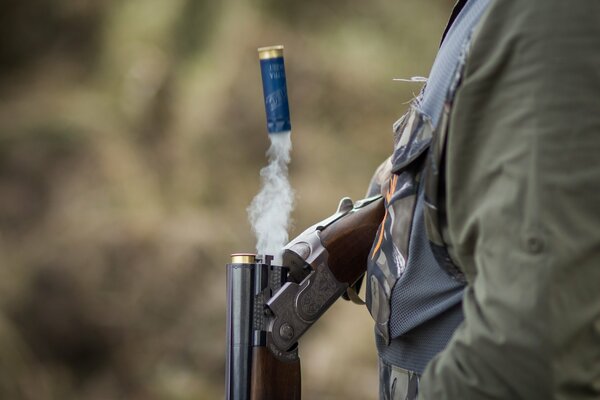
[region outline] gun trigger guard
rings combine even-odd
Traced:
[[[348,287],[344,295],[344,298],[350,301],[355,304],[360,305],[366,305],[366,302],[361,298],[360,297],[358,293],[355,289],[354,287]]]

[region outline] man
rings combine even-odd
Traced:
[[[471,35],[489,4],[489,0],[458,1],[453,13],[425,88],[413,103],[409,111],[395,125],[395,149],[392,157],[381,166],[371,184],[369,196],[380,192],[385,195],[386,214],[368,261],[367,286],[367,305],[376,322],[376,339],[380,362],[380,398],[385,399],[416,399],[419,378],[428,362],[445,347],[452,334],[463,318],[461,304],[464,281],[462,274],[448,275],[440,266],[429,243],[425,227],[425,168],[433,133],[440,124],[442,111]]]
[[[474,35],[461,74],[461,83],[449,103],[445,133],[438,131],[427,186],[440,188],[426,214],[431,240],[448,250],[449,260],[467,277],[463,308],[465,319],[444,351],[427,368],[421,380],[421,399],[599,399],[600,391],[600,158],[600,3],[591,0],[574,2],[555,0],[493,0]]]
[[[600,160],[600,3],[590,0],[569,3],[558,0],[459,0],[424,92],[396,128],[399,135],[391,164],[393,175],[387,182],[375,181],[372,193],[382,184],[388,211],[369,260],[367,300],[375,320],[382,368],[381,399],[415,398],[422,364],[444,347],[453,327],[459,327],[445,349],[427,366],[420,380],[419,399],[600,399]],[[462,282],[468,283],[464,295],[464,323],[459,313]],[[426,225],[431,254],[423,244],[422,225]],[[448,275],[436,275],[434,265]]]

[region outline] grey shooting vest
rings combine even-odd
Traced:
[[[428,225],[437,230],[437,225],[428,223],[439,217],[431,212],[436,206],[425,199],[425,189],[428,182],[424,169],[431,159],[430,145],[439,128],[443,125],[459,81],[471,34],[491,0],[469,0],[459,2],[446,33],[425,87],[408,112],[394,125],[395,146],[391,161],[393,174],[384,188],[386,213],[377,235],[368,259],[366,300],[369,310],[375,321],[376,340],[380,358],[388,364],[421,374],[429,361],[444,347],[463,318],[461,305],[464,279],[451,262],[447,265],[443,245],[434,252],[426,228],[425,214],[427,210]],[[427,175],[436,174],[428,164]]]

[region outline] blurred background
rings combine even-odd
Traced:
[[[268,141],[256,47],[279,44],[285,45],[294,145],[289,177],[297,195],[292,236],[333,212],[341,196],[362,198],[373,170],[392,152],[391,126],[421,87],[415,84],[393,82],[391,78],[427,75],[452,4],[445,0],[3,0],[0,13],[0,399],[218,399],[223,398],[225,353],[225,266],[232,252],[253,251],[254,244],[245,209],[259,189],[259,170],[264,164]],[[301,341],[304,399],[377,399],[377,365],[370,317],[365,309],[339,301]]]

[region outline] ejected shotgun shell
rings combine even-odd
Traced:
[[[258,49],[260,62],[264,97],[267,120],[267,126],[269,134],[287,132],[291,131],[290,114],[287,94],[285,70],[284,65],[283,46],[279,46],[263,47]]]

